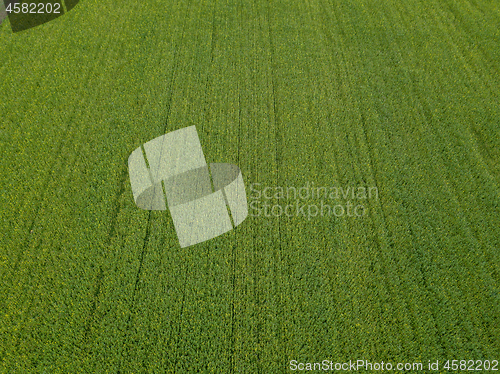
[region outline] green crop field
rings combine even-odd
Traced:
[[[150,0],[136,1],[82,0],[71,12],[30,30],[12,33],[8,18],[0,26],[0,373],[289,373],[317,369],[325,359],[330,373],[337,363],[361,360],[394,365],[391,371],[360,367],[359,372],[466,373],[471,361],[485,373],[500,369],[500,54],[500,3],[496,0]],[[207,162],[230,163],[240,166],[246,187],[249,215],[243,223],[225,235],[181,249],[169,211],[145,211],[134,205],[127,160],[132,151],[155,137],[195,124]],[[290,197],[291,186],[304,194]]]

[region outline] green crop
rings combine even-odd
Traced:
[[[6,19],[0,26],[0,373],[290,373],[290,361],[307,362],[363,360],[374,362],[417,362],[440,361],[440,373],[445,360],[500,360],[500,4],[489,0],[282,0],[110,1],[82,0],[70,13],[36,28],[13,34]],[[254,183],[273,188],[291,186],[377,188],[378,196],[361,201],[366,210],[365,216],[250,216],[232,232],[192,247],[180,248],[169,211],[142,211],[134,205],[126,161],[133,150],[157,136],[195,124],[208,162],[228,162],[240,166],[248,193]],[[265,201],[271,206],[296,202],[272,197]],[[300,199],[301,205],[320,205],[318,198]],[[342,196],[331,204],[345,204]]]

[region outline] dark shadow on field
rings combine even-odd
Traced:
[[[65,3],[67,11],[70,11],[73,7],[77,5],[80,0],[65,0]]]
[[[1,25],[4,19],[7,18],[7,13],[5,9],[6,9],[3,1],[0,1],[0,25]]]
[[[59,17],[65,13],[63,5],[63,1],[67,11],[71,10],[78,4],[79,0],[40,0],[29,2],[22,2],[19,0],[3,0],[5,8],[6,10],[9,6],[13,11],[15,4],[19,4],[18,13],[12,11],[8,13],[5,11],[0,14],[0,22],[8,16],[10,21],[12,32],[17,32],[26,30],[43,24],[53,20]],[[24,8],[24,12],[21,6],[26,4],[29,6]]]

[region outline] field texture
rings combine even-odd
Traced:
[[[0,27],[0,373],[290,373],[290,360],[303,362],[363,360],[394,363],[440,361],[440,373],[445,360],[500,360],[500,3],[496,0],[182,0],[110,1],[82,0],[71,12],[42,26],[12,34],[8,19]],[[157,136],[195,124],[208,162],[231,162],[241,167],[249,200],[281,206],[297,202],[274,195],[277,186],[306,186],[378,189],[377,197],[350,200],[365,207],[363,216],[290,214],[250,216],[237,229],[207,242],[180,249],[169,212],[143,211],[134,206],[126,162],[131,151]],[[307,196],[296,201],[302,205],[320,207],[320,198]],[[347,205],[342,196],[324,203]]]

